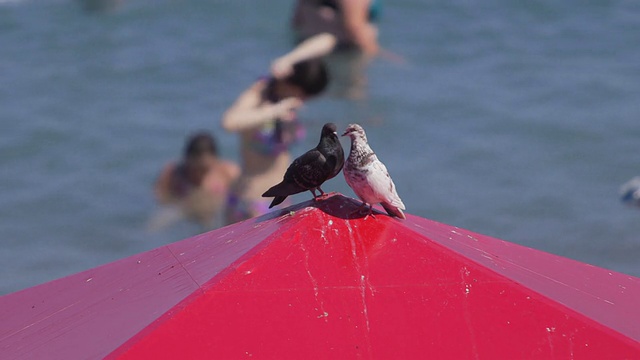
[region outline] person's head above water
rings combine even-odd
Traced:
[[[297,97],[302,99],[318,95],[326,88],[329,82],[329,76],[327,68],[323,60],[317,58],[299,62],[293,65],[291,73],[282,79],[270,78],[266,90],[266,98],[270,101],[275,102],[288,97]]]
[[[202,131],[192,134],[187,141],[186,145],[184,149],[184,155],[185,159],[191,159],[196,160],[200,158],[204,155],[210,155],[217,156],[218,151],[216,142],[212,135],[205,131]]]
[[[184,159],[182,168],[187,178],[194,184],[199,184],[213,165],[216,159],[218,152],[216,141],[212,135],[204,130],[193,134],[187,140],[184,150]]]
[[[310,60],[304,61],[294,64],[293,69],[293,73],[283,80],[290,84],[298,86],[304,91],[307,96],[314,96],[319,94],[327,87],[329,80],[329,75],[325,63],[320,59],[312,59]]]

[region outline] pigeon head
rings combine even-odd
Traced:
[[[327,123],[323,126],[321,134],[322,137],[330,136],[332,134],[336,134],[337,136],[337,126],[333,123]]]
[[[358,139],[356,138],[364,139],[366,142],[366,135],[364,130],[360,125],[356,124],[350,124],[346,129],[342,136],[348,136],[352,139]]]

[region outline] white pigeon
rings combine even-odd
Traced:
[[[372,205],[380,203],[389,215],[398,217],[405,220],[406,218],[402,210],[405,210],[405,206],[397,193],[395,186],[385,166],[377,157],[368,144],[366,135],[364,130],[359,124],[350,124],[342,135],[351,137],[351,145],[350,152],[344,166],[343,171],[347,184],[352,188],[355,193],[363,202],[359,210],[368,205],[369,209],[367,216],[372,214]]]

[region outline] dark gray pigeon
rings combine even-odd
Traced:
[[[398,217],[405,220],[406,218],[402,210],[405,210],[405,206],[397,193],[395,186],[385,166],[377,157],[370,147],[364,130],[359,124],[350,124],[342,135],[351,137],[351,148],[343,172],[346,182],[363,202],[362,207],[369,206],[368,212],[367,216],[372,214],[372,204],[380,203],[389,215]]]
[[[284,176],[283,181],[267,190],[261,197],[275,197],[269,207],[270,208],[283,202],[287,196],[303,192],[307,190],[311,191],[315,200],[317,197],[315,190],[319,190],[321,196],[325,194],[320,187],[325,181],[334,177],[340,172],[344,164],[344,153],[337,134],[337,126],[332,123],[328,123],[323,126],[319,143],[315,148],[308,151],[300,157],[296,158],[288,168]]]

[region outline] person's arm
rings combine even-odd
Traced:
[[[250,129],[275,119],[280,118],[284,120],[288,119],[291,112],[301,106],[302,102],[298,99],[294,98],[288,98],[274,104],[264,103],[261,95],[266,85],[266,81],[262,80],[255,83],[248,89],[243,92],[229,109],[224,114],[222,118],[222,126],[226,131],[235,132]]]
[[[227,177],[228,181],[230,184],[234,182],[239,178],[241,174],[241,170],[239,166],[235,163],[230,161],[225,161],[225,165]]]
[[[347,30],[352,36],[354,41],[363,52],[369,55],[375,55],[380,51],[377,39],[377,29],[369,23],[368,14],[368,9],[370,4],[370,0],[341,0],[340,3],[344,16],[344,23]]]
[[[168,203],[172,199],[171,188],[171,182],[172,174],[177,164],[173,163],[166,164],[159,176],[154,186],[154,194],[158,202],[162,204]]]
[[[290,74],[293,70],[293,65],[299,62],[327,55],[333,50],[338,40],[332,35],[328,33],[322,33],[309,38],[301,43],[290,52],[276,59],[272,62],[271,71],[274,77],[279,78],[283,78]]]

